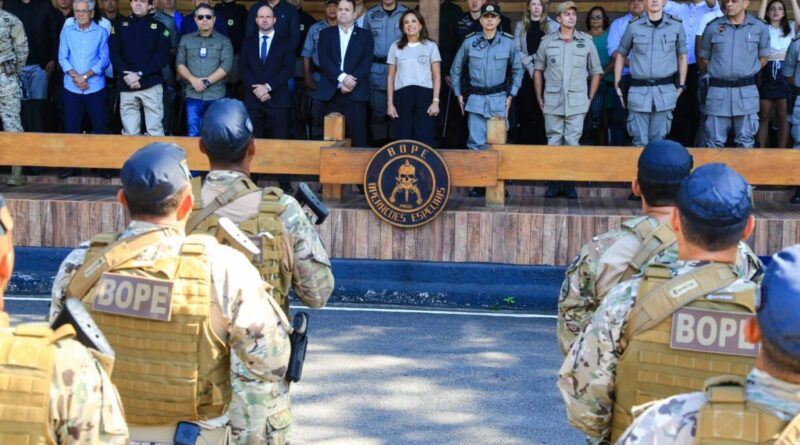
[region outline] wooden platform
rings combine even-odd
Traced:
[[[544,186],[540,183],[516,183],[507,187],[512,195],[504,208],[485,208],[482,198],[467,198],[465,189],[456,189],[443,214],[430,224],[414,229],[400,229],[382,222],[368,209],[363,197],[350,191],[341,202],[330,203],[331,217],[320,228],[320,234],[332,257],[342,258],[549,265],[566,265],[584,243],[596,235],[616,226],[639,211],[639,203],[627,200],[628,188],[621,185],[600,184],[579,188],[580,196],[577,200],[543,199]],[[73,178],[59,183],[52,177],[29,177],[30,184],[20,187],[0,186],[0,192],[7,198],[16,222],[15,242],[21,246],[71,247],[101,231],[122,230],[128,222],[124,210],[115,200],[118,182],[94,178]],[[756,192],[756,209],[757,227],[751,244],[759,255],[768,255],[788,245],[800,243],[800,206],[787,204],[791,192],[786,189],[765,189]]]

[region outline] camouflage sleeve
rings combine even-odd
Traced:
[[[50,427],[56,442],[61,445],[98,444],[126,444],[128,440],[128,431],[119,397],[109,377],[97,361],[88,350],[73,339],[57,342],[55,366],[50,397]]]
[[[313,308],[318,308],[325,305],[334,288],[334,279],[329,258],[320,238],[314,227],[296,200],[286,195],[282,195],[289,199],[285,199],[286,209],[280,214],[280,219],[291,235],[293,253],[292,280],[295,293],[306,306]]]
[[[706,396],[701,392],[683,394],[659,401],[649,406],[645,412],[637,417],[620,438],[616,445],[649,445],[653,444],[666,445],[690,444],[694,442],[699,411],[706,402]]]
[[[586,325],[597,305],[594,289],[594,274],[596,263],[590,257],[589,245],[585,245],[574,259],[568,268],[559,294],[557,324],[557,334],[559,346],[562,354],[566,355],[574,341]]]
[[[764,266],[759,257],[755,254],[747,243],[740,241],[738,248],[738,256],[736,265],[737,275],[741,278],[745,278],[759,285],[761,284]]]
[[[29,52],[28,42],[27,39],[22,22],[18,19],[16,19],[13,24],[11,34],[14,41],[13,43],[16,59],[17,73],[20,73],[26,64],[27,59]]]
[[[616,375],[616,367],[624,348],[622,336],[628,317],[633,306],[638,285],[638,280],[632,280],[620,284],[612,289],[592,317],[589,324],[575,341],[559,371],[558,386],[564,399],[570,424],[586,433],[592,444],[599,444],[610,435],[611,416],[613,405],[613,391]]]
[[[89,241],[80,244],[77,248],[70,252],[66,258],[62,262],[55,277],[51,291],[51,302],[48,320],[53,321],[61,311],[66,297],[66,289],[74,273],[83,263],[89,246]]]

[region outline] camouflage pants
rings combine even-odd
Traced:
[[[245,382],[233,377],[231,402],[228,412],[232,429],[233,443],[240,445],[286,445],[290,444],[291,422],[291,411],[288,390],[288,383],[284,381],[274,384],[259,381]]]
[[[21,122],[20,114],[21,110],[21,100],[22,94],[16,76],[0,75],[0,104],[0,119],[2,119],[3,127],[4,131],[11,132],[22,132],[23,128]]]

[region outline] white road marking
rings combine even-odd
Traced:
[[[555,315],[523,313],[496,312],[480,311],[458,311],[440,310],[418,309],[383,308],[369,307],[348,307],[328,306],[320,310],[335,311],[368,312],[399,313],[424,314],[441,315],[476,316],[511,318],[550,319],[557,319]],[[13,301],[36,301],[49,302],[51,298],[35,297],[5,297],[4,300]],[[309,309],[303,306],[291,306],[292,309]]]

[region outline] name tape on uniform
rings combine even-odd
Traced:
[[[746,322],[753,315],[745,313],[727,312],[689,307],[685,307],[673,313],[670,346],[674,349],[742,356],[757,356],[760,345],[752,344],[745,340],[744,333]]]
[[[172,293],[174,283],[170,281],[108,273],[104,273],[97,288],[92,306],[92,310],[118,315],[162,321],[169,321],[171,317]]]

